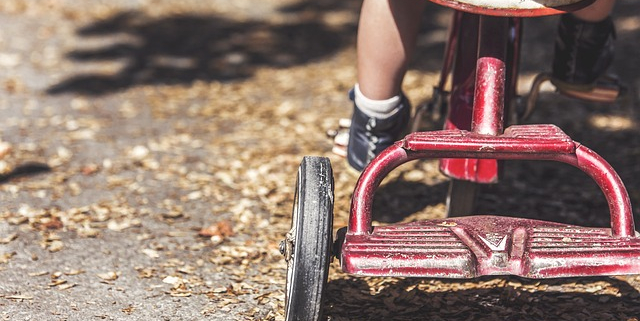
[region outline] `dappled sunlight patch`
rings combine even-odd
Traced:
[[[604,131],[621,131],[630,130],[635,128],[636,124],[633,120],[625,116],[615,115],[593,114],[588,120],[589,123],[593,128]]]
[[[624,17],[617,20],[616,25],[618,29],[619,32],[630,31],[636,31],[639,27],[640,29],[640,17],[636,16],[631,16],[627,17]]]

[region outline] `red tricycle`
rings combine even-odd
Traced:
[[[542,82],[549,78],[543,74],[536,78],[527,99],[519,100],[516,93],[523,18],[565,13],[585,7],[594,0],[430,0],[435,3],[455,9],[439,83],[434,89],[432,104],[416,110],[413,127],[414,131],[378,155],[361,173],[352,196],[348,225],[333,235],[333,175],[329,159],[321,157],[305,157],[299,167],[291,228],[280,245],[287,264],[285,320],[319,320],[322,316],[322,304],[331,258],[337,257],[344,272],[361,276],[472,278],[488,275],[512,275],[534,279],[585,276],[640,274],[640,235],[635,230],[629,196],[619,176],[602,157],[570,137],[554,125],[512,125],[504,129],[507,119],[521,119],[530,114]],[[497,182],[502,160],[542,160],[566,163],[580,169],[595,181],[604,194],[610,209],[610,228],[584,227],[531,219],[486,215],[472,215],[477,185]],[[407,162],[419,159],[440,159],[440,171],[451,178],[447,202],[447,218],[372,227],[373,197],[382,180],[394,169]],[[571,96],[606,102],[615,100],[624,89],[614,80],[604,83],[585,96],[569,91],[563,93]],[[425,113],[436,112],[446,108],[443,131],[415,132]],[[445,90],[451,74],[450,91]]]

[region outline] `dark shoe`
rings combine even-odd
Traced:
[[[586,90],[599,78],[604,75],[613,60],[614,53],[615,27],[610,16],[601,22],[586,22],[579,19],[570,14],[566,14],[561,17],[555,44],[555,54],[553,62],[553,83],[568,87],[574,86],[578,89],[582,88]]]
[[[374,117],[370,117],[364,113],[354,104],[354,110],[349,131],[349,142],[347,148],[347,159],[349,164],[358,171],[362,171],[371,160],[385,149],[401,138],[402,134],[409,123],[411,108],[407,98],[403,96],[401,103],[394,114],[388,118],[384,119],[378,119]]]

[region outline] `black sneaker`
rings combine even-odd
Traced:
[[[349,131],[349,140],[347,148],[347,159],[349,164],[358,171],[362,171],[371,160],[385,149],[401,138],[409,122],[411,109],[409,102],[403,94],[402,100],[395,113],[386,119],[380,119],[368,116],[363,112],[354,104],[354,110]],[[353,100],[353,96],[350,92],[351,99]]]
[[[612,62],[614,55],[615,27],[610,16],[601,22],[586,22],[579,19],[570,14],[565,14],[561,18],[555,43],[555,50],[553,64],[553,80],[554,84],[570,88],[587,90],[599,77],[603,76]]]

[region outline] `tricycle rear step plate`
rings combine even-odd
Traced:
[[[425,221],[389,226],[375,227],[370,234],[362,235],[347,234],[341,250],[342,269],[346,272],[357,275],[456,278],[470,278],[486,275],[514,275],[531,278],[542,278],[634,274],[640,274],[640,239],[637,232],[635,237],[613,237],[610,228],[583,227],[529,219],[495,216],[470,216],[458,218]]]

